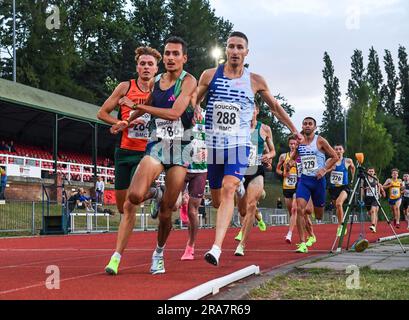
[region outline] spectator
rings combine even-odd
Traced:
[[[93,208],[92,207],[92,198],[87,196],[85,191],[83,188],[79,188],[78,193],[79,191],[79,201],[78,205],[84,204],[85,208],[87,212],[94,212]]]
[[[7,177],[5,169],[6,168],[0,167],[0,174],[1,178],[0,189],[0,200],[4,200],[5,198],[5,192],[7,181]]]
[[[4,140],[1,142],[0,149],[0,151],[8,151],[8,148]]]
[[[277,201],[276,205],[277,209],[282,209],[283,207],[283,205],[280,196],[277,200]]]
[[[9,145],[9,151],[13,153],[16,153],[16,150],[14,146],[14,141],[11,141]]]
[[[99,177],[97,178],[96,187],[96,197],[97,203],[99,203],[103,204],[104,200],[104,192],[105,186],[104,182],[101,177]]]

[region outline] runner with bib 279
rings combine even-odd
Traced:
[[[315,215],[318,220],[322,220],[326,199],[326,185],[325,174],[335,165],[339,159],[334,149],[329,144],[327,140],[320,136],[315,134],[317,128],[317,124],[315,118],[307,117],[304,120],[302,125],[304,140],[298,147],[291,157],[294,162],[288,164],[292,167],[298,156],[301,158],[302,172],[300,180],[297,185],[296,198],[297,196],[297,226],[301,241],[296,252],[303,253],[308,253],[308,247],[316,242],[315,236],[306,243],[305,230],[305,211],[307,204],[311,198],[313,202]],[[330,157],[326,163],[325,153]]]

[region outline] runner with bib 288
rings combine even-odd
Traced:
[[[206,262],[218,266],[224,239],[232,218],[234,207],[234,198],[235,192],[247,170],[251,143],[250,134],[251,120],[253,116],[255,95],[259,94],[269,107],[274,115],[301,141],[302,137],[283,108],[271,94],[265,79],[261,76],[250,72],[245,66],[245,59],[249,52],[247,36],[240,32],[234,32],[228,37],[226,51],[227,63],[218,67],[204,71],[199,81],[198,96],[198,102],[207,94],[206,119],[206,140],[208,151],[208,178],[214,207],[218,209],[217,214],[215,242],[210,251],[205,254]],[[200,112],[196,113],[200,117]]]

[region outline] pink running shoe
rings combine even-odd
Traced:
[[[183,261],[190,261],[194,260],[194,248],[192,247],[187,246],[185,250],[184,254],[181,259]]]

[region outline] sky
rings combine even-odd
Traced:
[[[392,52],[397,69],[397,57],[399,45],[404,45],[409,52],[409,1],[404,0],[255,0],[210,0],[211,5],[216,11],[216,15],[224,17],[234,24],[234,29],[246,33],[249,38],[250,51],[247,61],[250,65],[251,71],[260,74],[266,78],[272,93],[283,95],[296,110],[292,120],[298,127],[305,116],[314,116],[321,125],[324,109],[324,81],[322,76],[324,51],[328,52],[334,64],[335,74],[340,80],[340,88],[343,95],[341,102],[347,107],[346,95],[348,82],[350,75],[351,57],[355,49],[363,50],[366,65],[370,47],[374,46],[380,56],[382,71],[384,50],[388,49]]]

